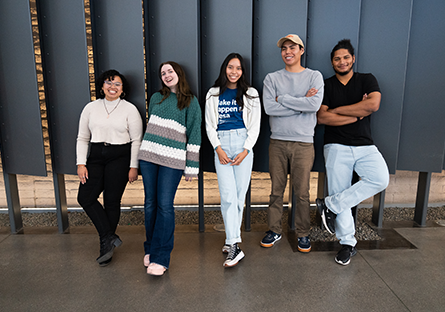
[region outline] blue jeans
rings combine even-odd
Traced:
[[[223,218],[225,227],[226,237],[225,244],[232,244],[241,242],[241,226],[242,222],[245,198],[248,188],[250,182],[253,162],[253,153],[251,150],[239,165],[233,166],[229,164],[224,165],[220,164],[218,155],[215,151],[215,164],[221,201],[221,211]],[[247,129],[239,129],[223,131],[218,131],[218,136],[221,143],[221,147],[230,159],[233,159],[244,150],[244,143],[247,137]]]
[[[176,192],[184,170],[175,169],[140,160],[140,168],[143,180],[145,196],[144,208],[145,218],[146,241],[144,243],[144,250],[146,255],[150,254],[150,262],[156,263],[168,268],[170,261],[170,255],[174,245],[175,214],[173,205]]]
[[[324,157],[325,157],[329,196],[325,198],[326,206],[337,215],[336,220],[336,235],[342,245],[348,245],[355,246],[357,241],[354,236],[355,232],[355,228],[351,208],[357,205],[364,200],[384,190],[387,186],[389,182],[389,172],[385,160],[375,145],[365,146],[349,146],[338,144],[328,144],[324,146]],[[353,170],[359,175],[360,180],[351,186]]]

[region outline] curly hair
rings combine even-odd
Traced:
[[[96,98],[101,98],[101,99],[105,98],[105,94],[101,93],[100,91],[102,88],[105,81],[108,80],[112,81],[116,75],[117,76],[122,80],[122,89],[123,91],[119,97],[123,99],[124,97],[129,95],[130,91],[130,87],[125,77],[120,73],[116,70],[112,69],[104,72],[97,78],[95,83],[96,89]]]

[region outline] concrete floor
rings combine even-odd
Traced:
[[[221,251],[224,240],[224,233],[213,231],[209,226],[205,233],[199,233],[196,226],[177,226],[170,268],[163,277],[148,276],[142,263],[143,253],[144,228],[139,226],[122,226],[117,230],[124,244],[116,250],[111,265],[100,268],[94,260],[98,255],[98,239],[93,227],[72,227],[69,234],[57,234],[57,228],[35,228],[25,229],[25,234],[10,235],[4,227],[0,231],[0,311],[393,311],[445,311],[445,227],[414,228],[410,227],[394,229],[398,234],[412,244],[411,248],[361,249],[348,266],[340,266],[334,262],[336,251],[313,251],[308,254],[294,252],[289,234],[272,248],[266,249],[259,246],[264,228],[253,228],[251,232],[243,232],[244,242],[240,245],[247,257],[235,267],[226,270],[222,265],[225,258]]]

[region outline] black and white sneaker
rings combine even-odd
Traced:
[[[222,252],[226,254],[229,253],[231,245],[227,244],[225,244],[222,248]]]
[[[357,250],[354,246],[346,245],[342,245],[342,247],[335,257],[335,261],[339,264],[343,265],[347,265],[350,263],[350,259],[351,257],[356,255],[357,251]]]
[[[323,223],[325,227],[330,234],[334,234],[335,232],[335,224],[336,214],[329,210],[325,204],[324,199],[321,199],[317,198],[316,201],[316,205],[321,216],[322,220]]]
[[[230,249],[228,253],[227,257],[224,263],[223,264],[224,267],[232,267],[238,264],[239,261],[243,259],[245,255],[244,254],[243,252],[236,243],[232,245],[230,245]]]

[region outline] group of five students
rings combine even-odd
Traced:
[[[269,74],[264,79],[263,104],[270,123],[269,168],[272,184],[268,214],[269,230],[259,244],[264,247],[272,247],[282,236],[281,218],[283,209],[283,197],[289,171],[297,200],[295,224],[299,251],[308,253],[311,249],[309,235],[310,225],[309,180],[314,158],[313,135],[317,122],[327,124],[325,152],[343,147],[350,150],[351,156],[325,158],[330,196],[325,200],[317,199],[317,205],[327,230],[333,234],[337,227],[337,236],[343,246],[335,260],[345,266],[356,252],[351,207],[386,188],[388,177],[386,163],[372,142],[369,115],[379,108],[380,92],[374,76],[353,73],[354,52],[349,40],[341,40],[332,52],[331,59],[336,75],[329,79],[337,79],[341,85],[326,89],[320,72],[301,66],[301,58],[304,52],[304,44],[298,36],[292,34],[282,38],[278,42],[285,68]],[[100,239],[100,254],[96,261],[102,266],[109,264],[115,250],[122,242],[115,232],[119,221],[121,200],[126,183],[138,180],[138,167],[142,174],[145,196],[144,206],[146,237],[143,262],[149,275],[162,275],[168,269],[174,242],[175,216],[173,204],[176,191],[182,176],[188,181],[197,177],[199,170],[199,153],[201,142],[201,110],[197,99],[192,93],[180,65],[172,61],[160,64],[159,72],[162,88],[150,97],[146,132],[142,136],[142,120],[135,106],[123,99],[129,92],[129,86],[123,75],[113,70],[103,73],[97,81],[98,99],[86,105],[80,117],[77,145],[77,164],[80,183],[78,201],[95,225]],[[222,266],[233,267],[245,256],[239,246],[245,197],[249,186],[253,163],[253,148],[260,133],[261,106],[258,92],[247,81],[244,60],[239,53],[231,53],[223,61],[218,78],[207,93],[205,100],[205,125],[208,138],[214,150],[214,158],[221,200],[221,210],[225,226],[226,238],[222,250],[227,256]],[[352,171],[358,172],[361,181],[351,186]],[[97,200],[103,191],[103,205]]]

